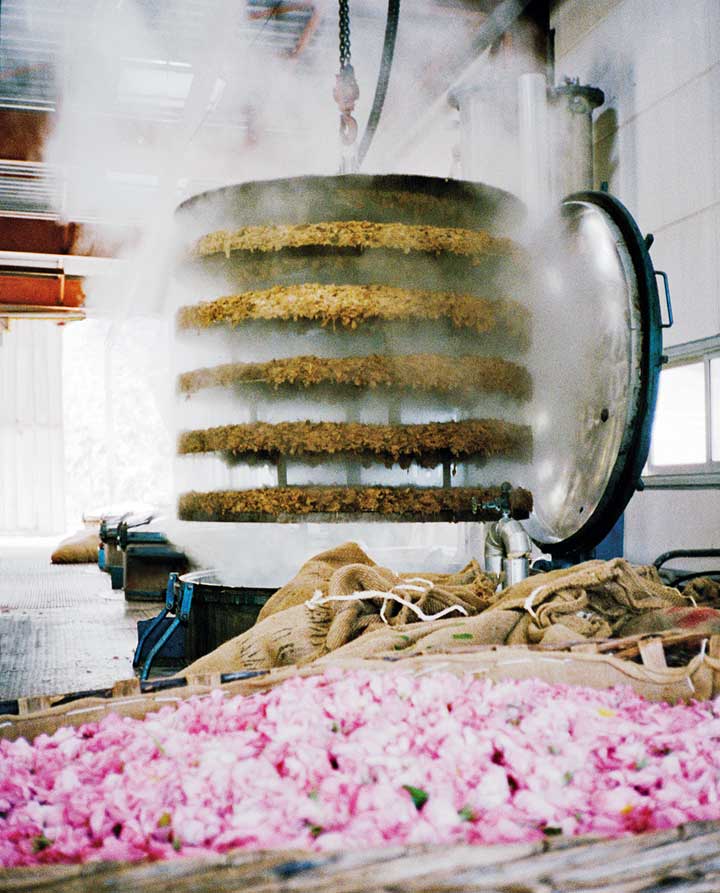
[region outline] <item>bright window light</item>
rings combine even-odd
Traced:
[[[181,107],[189,93],[194,73],[169,66],[130,65],[122,69],[119,77],[117,94],[119,101],[134,104],[152,102],[161,107]]]
[[[661,372],[658,399],[652,437],[651,464],[656,471],[659,466],[682,466],[703,464],[707,461],[706,450],[705,371],[703,361],[666,368]],[[720,388],[720,370],[716,370],[716,376]],[[720,452],[720,431],[718,431],[718,449]]]
[[[712,439],[712,461],[720,461],[720,357],[710,360],[710,388]]]

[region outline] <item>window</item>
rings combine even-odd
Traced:
[[[713,462],[720,462],[720,356],[710,360],[710,393],[713,403],[711,403],[711,457]]]
[[[673,347],[667,350],[668,362],[661,370],[657,405],[652,434],[649,459],[644,474],[644,483],[648,486],[668,486],[673,487],[704,486],[720,484],[720,336]]]

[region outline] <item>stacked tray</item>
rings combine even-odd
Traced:
[[[532,435],[524,414],[533,387],[522,360],[530,342],[530,314],[516,296],[526,258],[513,238],[522,214],[513,197],[481,186],[429,178],[356,176],[272,181],[230,187],[190,199],[177,211],[181,250],[173,291],[178,351],[178,503],[180,519],[196,521],[270,521],[367,519],[425,521],[480,520],[495,517],[500,484],[532,456]],[[527,517],[533,506],[530,492],[517,488],[511,505],[517,517]]]

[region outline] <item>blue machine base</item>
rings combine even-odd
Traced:
[[[595,554],[596,558],[607,561],[624,555],[624,515],[621,515],[609,533],[601,543],[599,543],[595,550]]]
[[[185,658],[185,626],[179,625],[156,656],[155,660],[165,660],[179,661]],[[144,643],[142,651],[138,658],[140,662],[144,661],[153,646],[168,628],[174,618],[168,617],[159,623],[157,627]],[[147,627],[152,623],[153,619],[137,621],[138,635],[138,641],[142,637]]]

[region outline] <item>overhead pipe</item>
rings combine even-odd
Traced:
[[[547,212],[550,202],[550,177],[549,132],[547,90],[547,82],[544,74],[528,73],[520,76],[518,83],[518,128],[520,155],[521,185],[521,196],[528,210],[528,216],[531,223],[536,224],[540,222]]]

